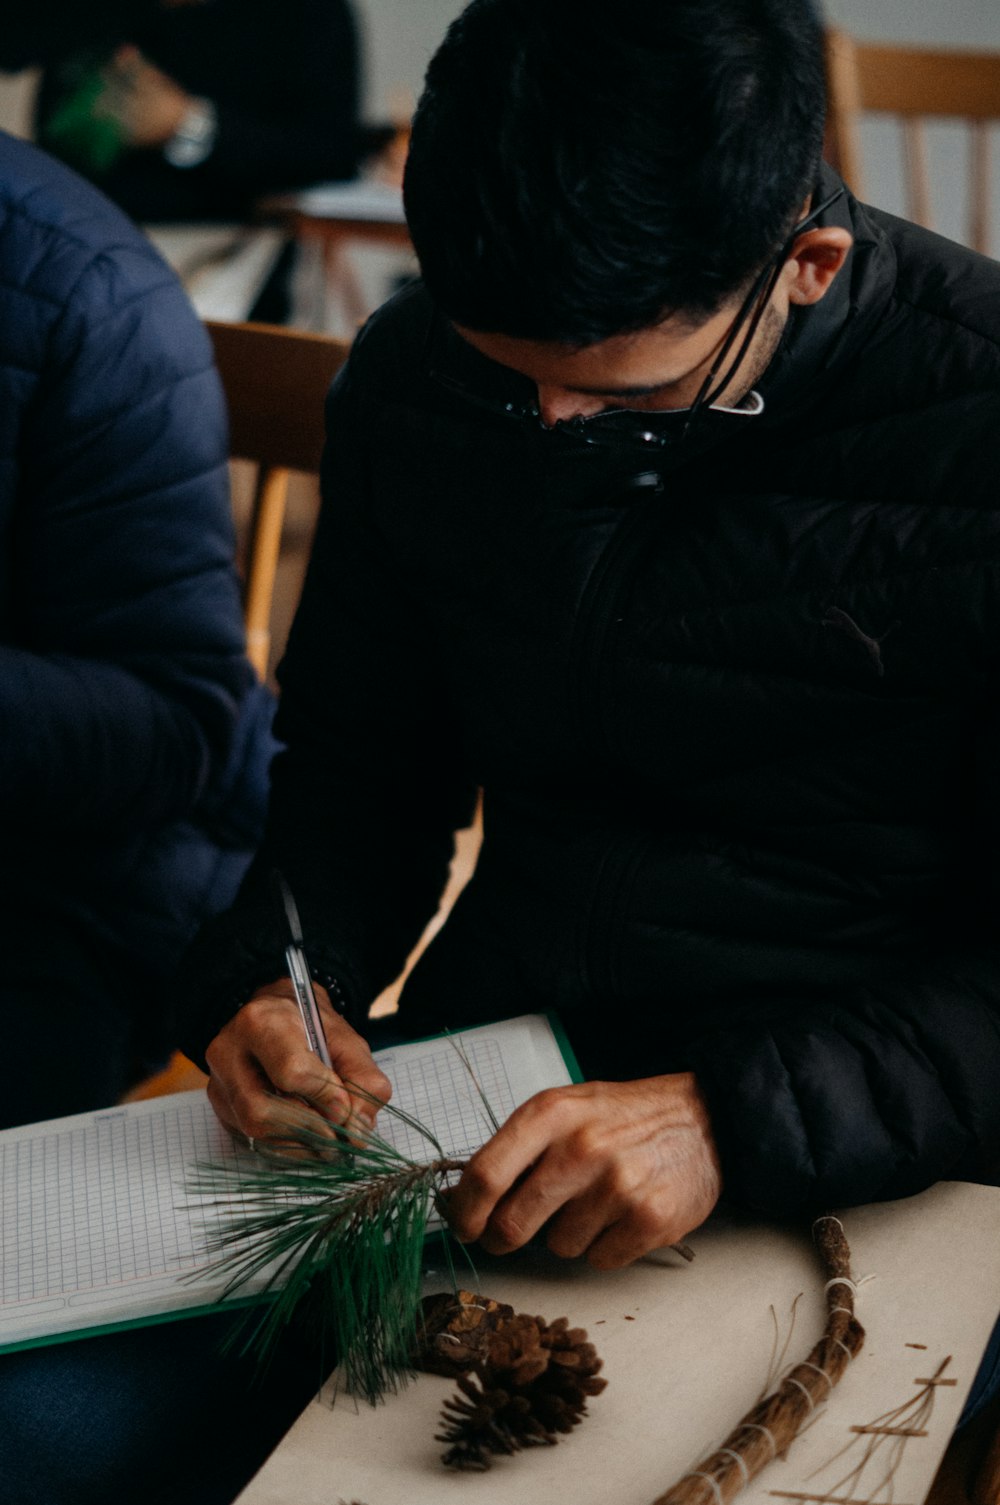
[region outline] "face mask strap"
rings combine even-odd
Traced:
[[[704,408],[714,406],[731,383],[747,355],[796,241],[804,232],[813,227],[826,211],[847,192],[842,185],[817,206],[794,227],[778,251],[754,281],[725,341],[690,407],[681,437],[685,439]],[[720,384],[713,391],[713,385],[748,318],[750,322],[737,355]]]

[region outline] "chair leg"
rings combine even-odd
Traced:
[[[286,510],[289,474],[286,470],[275,468],[263,470],[258,483],[251,524],[245,596],[245,617],[248,656],[262,681],[267,675],[270,646],[270,622],[275,580]]]

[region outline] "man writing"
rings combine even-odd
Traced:
[[[681,1237],[707,1217],[723,1188],[735,1204],[771,1217],[913,1193],[944,1176],[984,1178],[1000,1144],[1000,960],[996,951],[998,515],[994,488],[1000,383],[1000,275],[992,263],[856,203],[820,160],[823,120],[822,34],[808,0],[574,0],[475,0],[434,58],[413,134],[405,197],[424,280],[374,317],[329,399],[324,517],[285,665],[270,833],[234,911],[205,935],[192,964],[190,1047],[208,1046],[212,1102],[232,1128],[258,1139],[275,1126],[274,1089],[299,1095],[336,1120],[355,1108],[343,1080],[385,1094],[362,1035],[368,1003],[398,968],[434,905],[473,786],[483,787],[485,844],[475,877],[405,987],[400,1021],[414,1033],[547,1007],[560,1010],[589,1080],[533,1098],[474,1159],[450,1200],[455,1231],[503,1253],[543,1230],[553,1251],[612,1268]],[[308,1055],[282,962],[284,940],[266,880],[280,866],[298,899],[322,997],[334,1073]]]

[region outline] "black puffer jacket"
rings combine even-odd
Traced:
[[[709,1099],[731,1197],[766,1214],[909,1194],[946,1175],[982,1176],[1000,1145],[1000,966],[997,914],[1000,489],[1000,268],[924,232],[841,199],[827,219],[854,225],[855,251],[823,303],[793,317],[755,418],[714,415],[686,449],[663,454],[593,449],[468,400],[523,395],[524,383],[466,348],[414,290],[375,317],[330,399],[325,513],[286,664],[280,728],[291,747],[277,769],[271,836],[256,872],[279,860],[302,901],[313,956],[361,1009],[398,966],[435,900],[469,783],[485,787],[485,844],[477,875],[405,989],[403,1011],[417,1028],[557,1006],[591,1076],[640,1076],[693,1067]],[[236,912],[201,944],[201,1042],[252,980],[281,971],[279,939],[259,877],[253,877]]]

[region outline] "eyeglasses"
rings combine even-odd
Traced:
[[[504,401],[480,394],[453,377],[432,370],[431,374],[442,384],[475,405],[501,416],[534,423],[544,430],[571,436],[591,446],[665,448],[684,441],[706,413],[710,412],[731,385],[752,346],[783,269],[799,236],[814,225],[847,191],[841,186],[795,225],[780,247],[754,280],[713,359],[712,364],[690,406],[684,408],[649,411],[624,408],[544,424],[536,399],[519,402]],[[739,341],[737,352],[724,376],[719,375]],[[726,410],[730,415],[742,411],[737,408]]]

